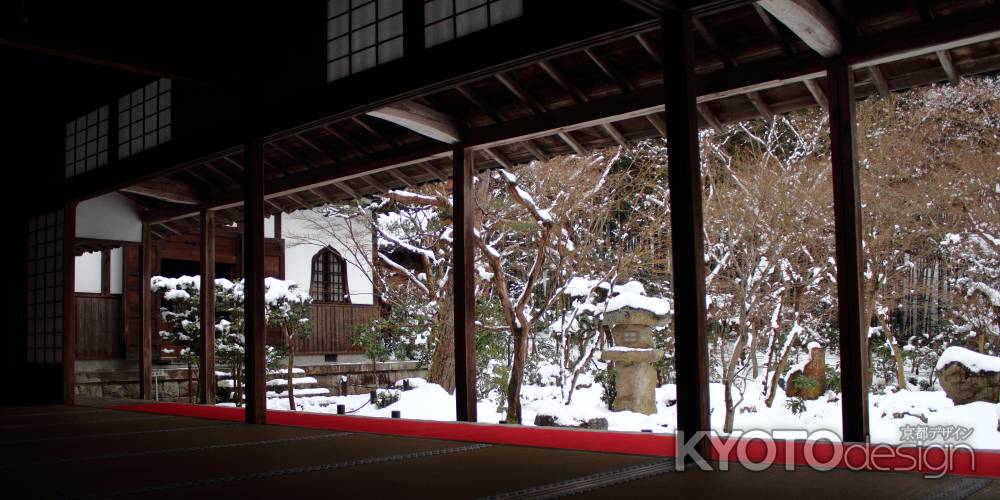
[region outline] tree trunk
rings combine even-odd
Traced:
[[[437,325],[438,325],[437,340],[428,371],[428,381],[439,385],[451,394],[455,389],[454,331],[453,306],[450,298],[440,302]]]
[[[791,350],[796,341],[797,333],[789,333],[793,336],[787,343],[787,348],[780,353],[777,364],[773,373],[769,392],[765,402],[766,406],[770,408],[776,395],[776,391],[778,384],[778,380],[783,373]]]
[[[526,330],[518,330],[515,335],[513,365],[511,368],[507,394],[507,415],[506,422],[513,424],[522,424],[522,418],[520,397],[521,387],[523,382],[527,349],[528,336]]]
[[[726,379],[724,382],[724,398],[726,409],[723,432],[727,433],[731,433],[734,425],[735,411],[735,407],[731,392],[731,388],[732,384]]]
[[[902,350],[899,346],[894,335],[891,331],[891,327],[883,319],[881,315],[878,315],[879,325],[884,332],[892,352],[896,366],[896,370],[897,386],[902,389],[908,389],[908,386],[905,375],[905,368]]]

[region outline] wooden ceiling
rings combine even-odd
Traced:
[[[664,136],[661,36],[655,27],[578,50],[531,62],[427,92],[402,105],[433,112],[433,120],[462,133],[464,141],[476,150],[476,167],[481,170],[503,167]],[[449,180],[451,167],[451,145],[385,119],[364,113],[312,124],[269,137],[264,146],[268,213],[288,212],[356,199],[387,191]],[[963,38],[956,28],[1000,16],[992,0],[969,0],[851,2],[834,0],[817,3],[830,11],[844,39],[845,51],[857,55],[854,64],[857,96],[866,97],[938,82],[956,82],[960,76],[994,72],[1000,69],[1000,30]],[[709,12],[694,18],[700,123],[704,127],[719,128],[726,123],[770,116],[813,106],[826,106],[824,60],[798,36],[759,5],[745,3],[725,10]],[[238,149],[218,153],[152,182],[128,189],[126,195],[145,210],[155,236],[197,232],[199,208],[213,208],[221,225],[241,220],[242,151]],[[908,43],[915,37],[929,38],[919,50],[876,58],[885,45]],[[763,71],[791,67],[789,77],[757,78]]]

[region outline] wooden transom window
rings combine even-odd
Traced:
[[[323,248],[312,258],[312,276],[310,290],[310,294],[314,301],[323,302],[350,303],[348,289],[346,263],[339,253],[330,248]]]

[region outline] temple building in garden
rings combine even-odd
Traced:
[[[143,200],[150,200],[149,194],[123,192],[104,195],[82,202],[77,210],[75,275],[78,393],[85,396],[138,397],[140,388],[133,369],[139,354],[141,277],[142,223]],[[364,369],[357,365],[370,362],[353,339],[359,328],[379,316],[369,264],[374,240],[364,224],[353,224],[351,234],[316,210],[299,209],[285,214],[279,212],[265,219],[265,274],[269,277],[292,281],[311,296],[308,315],[313,325],[311,335],[296,345],[297,364],[311,366],[310,372],[322,373],[324,364],[353,365],[327,369],[331,374],[356,375]],[[170,278],[200,275],[201,251],[198,233],[170,233],[156,240],[150,248],[150,274]],[[215,277],[236,282],[243,277],[241,228],[236,223],[215,228]],[[186,400],[183,382],[178,395],[171,380],[185,380],[186,372],[176,353],[177,349],[155,334],[152,345],[152,361],[168,391],[156,391],[160,399]],[[417,368],[417,363],[405,362],[385,367],[391,377],[399,367]],[[284,341],[272,332],[268,343],[280,344]],[[157,331],[167,327],[157,317]],[[154,299],[154,309],[165,305]],[[338,379],[328,385],[339,385]]]
[[[693,466],[691,452],[712,458],[710,399],[699,130],[811,108],[828,115],[832,201],[828,220],[835,234],[841,394],[839,437],[845,446],[870,439],[861,232],[855,109],[858,99],[1000,71],[1000,5],[994,0],[599,0],[317,0],[250,2],[28,0],[0,4],[0,114],[13,268],[3,289],[6,311],[0,351],[5,388],[0,399],[0,479],[12,497],[300,495],[549,498],[556,495],[809,498],[813,496],[979,498],[1000,497],[997,454],[966,450],[950,475],[939,480],[873,470],[786,470],[779,464],[753,475],[743,468],[708,472]],[[654,138],[667,140],[677,422],[664,423],[669,434],[533,429],[480,421],[477,390],[474,177],[479,173]],[[367,272],[348,266],[342,247],[307,236],[298,216],[319,207],[440,181],[452,187],[454,374],[453,422],[358,417],[353,406],[330,416],[268,410],[267,346],[276,342],[265,321],[265,278],[291,278],[312,295],[316,335],[302,346],[303,370],[322,365],[332,379],[358,358],[359,350],[345,343],[351,327],[379,316]],[[217,406],[215,354],[199,359],[199,405],[154,401],[185,399],[162,384],[173,377],[158,338],[158,300],[146,285],[155,275],[202,275],[201,343],[210,354],[215,338],[214,278],[244,278],[242,372],[245,397],[240,407]],[[781,450],[799,450],[797,442],[775,438]]]

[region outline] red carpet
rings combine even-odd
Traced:
[[[676,439],[671,435],[501,425],[494,424],[393,419],[268,410],[267,419],[269,424],[308,428],[498,444],[600,452],[673,457],[676,451]],[[866,448],[848,444],[849,450],[844,454],[845,444],[821,442],[813,447],[812,455],[822,461],[828,461],[838,454],[842,457],[831,465],[838,468],[881,471],[896,470],[918,471],[929,474],[939,474],[945,455],[942,449],[870,445]],[[117,406],[112,409],[232,421],[244,421],[244,410],[240,408],[173,403],[152,403],[146,404]],[[950,465],[946,473],[1000,478],[1000,452],[955,450],[949,453]],[[775,441],[773,463],[806,466],[806,447],[804,442]],[[735,463],[738,451],[743,451],[750,460],[760,462],[768,455],[768,447],[762,440],[750,440],[730,446],[727,456]],[[712,459],[719,459],[718,453],[713,451]],[[722,441],[713,439],[717,445]]]
[[[446,422],[350,416],[271,410],[267,411],[267,422],[271,424],[329,430],[364,432],[369,433],[487,443],[657,456],[674,456],[675,441],[672,436],[647,434],[501,425],[497,424]],[[173,403],[155,403],[150,404],[115,406],[116,410],[136,411],[232,421],[244,421],[244,411],[240,408],[207,406]]]

